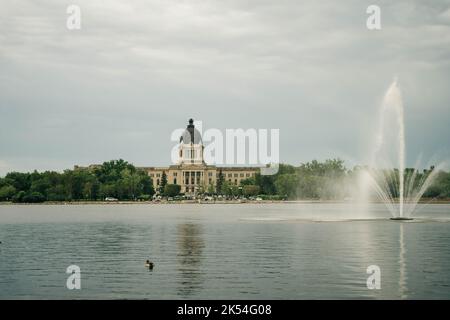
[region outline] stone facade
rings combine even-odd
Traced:
[[[167,184],[177,184],[181,186],[181,192],[190,195],[194,195],[200,192],[207,192],[211,190],[215,191],[216,185],[220,172],[222,172],[225,181],[238,186],[240,185],[242,180],[254,177],[256,173],[260,172],[260,167],[220,167],[206,164],[203,159],[203,152],[204,148],[200,134],[195,128],[191,119],[184,134],[180,137],[179,156],[177,164],[166,167],[147,167],[143,168],[149,175],[152,179],[155,190],[159,189],[161,182],[163,173],[167,174]]]
[[[181,192],[188,194],[195,194],[202,191],[215,190],[218,178],[221,170],[225,180],[232,184],[240,186],[242,180],[255,176],[255,174],[259,172],[260,168],[254,167],[220,167],[205,165],[196,165],[186,166],[176,165],[168,167],[147,167],[142,169],[146,170],[152,179],[155,190],[158,190],[161,183],[163,173],[165,172],[167,179],[167,183],[172,184],[177,184],[181,186]]]
[[[189,119],[189,124],[180,139],[179,152],[179,157],[175,164],[167,167],[140,167],[139,169],[145,170],[152,179],[154,188],[157,192],[160,188],[163,173],[167,174],[167,184],[176,184],[181,186],[181,192],[190,195],[195,195],[199,193],[212,191],[215,192],[217,182],[221,171],[225,181],[234,185],[239,186],[243,180],[253,177],[260,172],[260,167],[220,167],[206,164],[203,157],[203,153],[204,147],[202,141],[201,135],[193,124],[193,120]],[[86,167],[90,169],[94,169],[102,165],[97,164],[93,164]],[[76,165],[74,169],[86,168]]]

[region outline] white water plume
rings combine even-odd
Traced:
[[[417,204],[438,173],[441,165],[431,170],[424,170],[421,174],[416,168],[405,171],[406,153],[405,135],[404,114],[404,108],[402,95],[396,78],[387,90],[381,105],[380,114],[379,125],[369,168],[363,170],[361,177],[365,187],[369,189],[384,203],[393,217],[398,218],[410,217],[413,212],[416,208]]]

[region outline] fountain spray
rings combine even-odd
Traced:
[[[403,102],[400,90],[398,86],[398,80],[396,76],[393,82],[387,92],[385,96],[384,104],[389,108],[394,108],[397,114],[398,132],[398,137],[399,155],[398,153],[399,167],[399,217],[400,219],[404,217],[404,182],[405,160],[405,139],[404,116],[404,109]]]
[[[385,118],[389,112],[394,111],[396,116],[398,132],[397,134],[398,152],[398,182],[399,186],[398,188],[399,206],[398,215],[394,215],[393,218],[397,220],[405,220],[404,213],[405,183],[404,179],[405,165],[405,138],[404,115],[404,109],[402,97],[398,84],[398,78],[396,76],[385,94],[381,107],[380,121],[380,125],[374,150],[372,161],[372,167],[376,162],[376,158],[379,154],[383,144],[385,143],[384,130]],[[384,200],[389,199],[392,204],[394,196],[389,191],[383,195]],[[384,193],[381,189],[386,189],[378,187],[380,191]],[[383,181],[387,186],[388,182]]]

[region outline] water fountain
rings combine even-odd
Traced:
[[[405,170],[405,161],[406,153],[405,140],[404,109],[401,92],[399,88],[397,79],[394,79],[386,93],[381,105],[379,126],[369,168],[362,170],[364,185],[374,192],[379,199],[385,204],[392,216],[391,220],[412,220],[411,216],[415,209],[420,199],[435,177],[438,169],[431,170],[420,173],[415,169],[409,170]]]

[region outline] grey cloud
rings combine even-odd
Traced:
[[[280,128],[282,162],[297,163],[311,159],[340,156],[364,163],[379,102],[394,75],[399,76],[406,103],[408,162],[413,165],[418,154],[449,153],[449,126],[450,28],[449,1],[379,1],[382,12],[382,31],[369,31],[365,28],[367,3],[359,1],[202,1],[77,1],[82,10],[82,31],[69,31],[65,28],[66,8],[72,1],[20,1],[3,3],[0,15],[0,143],[0,175],[12,169],[58,169],[121,157],[140,165],[162,165],[169,162],[172,144],[168,138],[172,130],[183,125],[190,116],[204,121],[204,127],[231,128]]]

